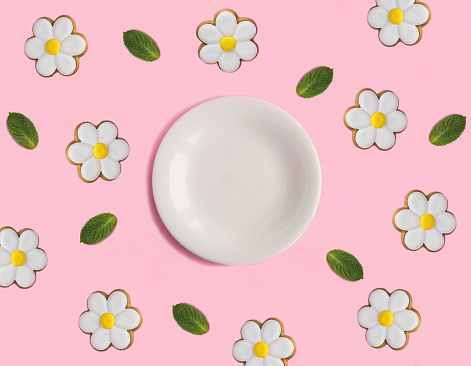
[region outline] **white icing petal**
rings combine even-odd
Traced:
[[[399,35],[398,26],[394,24],[390,23],[387,24],[387,25],[380,30],[379,37],[381,42],[386,45],[389,46],[395,45],[398,41],[399,39]]]
[[[386,339],[388,343],[392,348],[397,349],[403,347],[406,341],[406,336],[403,330],[401,330],[398,326],[393,323],[388,328],[387,326],[386,335]]]
[[[397,2],[397,8],[401,9],[403,11],[407,10],[413,3],[414,5],[415,0],[396,0]]]
[[[258,51],[257,46],[251,41],[244,41],[242,42],[237,42],[234,52],[237,54],[240,59],[247,61],[253,60],[257,55]]]
[[[79,318],[79,326],[82,331],[86,333],[92,333],[96,331],[100,326],[100,320],[99,316],[90,311],[85,311]]]
[[[269,354],[270,356],[282,359],[282,358],[286,358],[290,357],[293,353],[295,348],[293,343],[289,338],[283,337],[279,337],[279,338],[274,340],[269,346]]]
[[[378,111],[384,114],[384,115],[388,115],[394,111],[397,110],[399,101],[398,102],[398,98],[395,93],[391,92],[386,92],[381,95],[381,96],[379,100],[379,104]]]
[[[36,69],[39,74],[43,76],[50,76],[56,71],[56,67],[55,56],[51,55],[47,53],[45,53],[37,60],[36,65]]]
[[[31,287],[34,283],[36,278],[34,271],[26,265],[22,265],[22,266],[17,267],[16,279],[15,279],[17,283],[20,287],[25,288]]]
[[[43,250],[39,249],[35,249],[26,254],[26,265],[32,269],[38,271],[44,269],[47,264],[47,256],[45,252]]]
[[[435,217],[435,228],[439,231],[444,234],[448,234],[454,231],[456,227],[456,219],[453,214],[446,212],[445,212]]]
[[[98,135],[98,139],[99,143],[104,143],[102,144],[108,145],[113,141],[116,139],[118,132],[117,128],[115,124],[111,122],[102,122],[97,129]]]
[[[105,297],[102,293],[96,292],[94,293],[93,293],[89,296],[87,301],[88,309],[99,316],[103,315],[103,314],[107,313],[108,309],[107,308],[107,302]]]
[[[428,208],[427,212],[435,217],[446,211],[448,204],[446,197],[443,194],[439,193],[434,193],[429,199]]]
[[[0,268],[8,265],[11,264],[11,253],[9,252],[5,249],[0,246]]]
[[[357,315],[357,318],[359,325],[365,328],[370,328],[378,324],[378,319],[379,315],[377,311],[373,308],[369,306],[367,306],[360,309]]]
[[[276,339],[280,336],[281,332],[281,326],[279,322],[275,320],[267,320],[262,326],[261,331],[261,335],[262,341],[263,341],[269,345]]]
[[[72,56],[76,56],[80,55],[85,51],[86,47],[86,43],[84,39],[84,38],[79,35],[75,34],[68,36],[63,42],[62,41],[60,53]]]
[[[247,41],[252,39],[255,35],[257,30],[255,24],[250,21],[242,21],[237,25],[235,33],[233,37],[235,38],[237,42]]]
[[[281,359],[273,357],[269,355],[268,355],[264,358],[263,359],[263,366],[283,366],[285,365]]]
[[[25,44],[24,50],[26,55],[30,58],[33,59],[37,59],[41,57],[46,51],[45,48],[45,44],[42,40],[37,37],[33,37],[33,38],[28,39]]]
[[[403,112],[399,111],[395,111],[386,116],[386,126],[393,132],[400,132],[404,130],[406,128],[407,124],[407,118],[406,116]]]
[[[77,64],[75,59],[71,56],[64,54],[61,53],[57,54],[55,59],[57,70],[63,75],[67,76],[73,74],[77,67]]]
[[[222,11],[216,18],[216,26],[220,32],[223,36],[228,36],[233,37],[237,26],[237,22],[236,18],[232,12],[226,11]]]
[[[119,162],[112,158],[108,156],[103,159],[100,160],[101,170],[102,173],[105,178],[109,180],[113,180],[117,178],[119,176],[121,168]]]
[[[125,309],[128,303],[128,299],[126,295],[126,294],[121,291],[113,291],[115,292],[111,293],[107,301],[108,312],[114,315],[115,316]]]
[[[83,179],[90,182],[96,180],[99,176],[101,172],[101,166],[100,162],[97,158],[93,157],[92,157],[84,163],[82,164],[81,169],[81,175]]]
[[[403,21],[410,24],[415,25],[421,25],[427,22],[428,19],[430,15],[428,9],[424,6],[420,4],[415,4],[411,6],[404,12],[404,16]]]
[[[111,342],[110,335],[110,330],[99,327],[92,335],[90,341],[93,347],[98,350],[103,350],[107,349]]]
[[[389,297],[388,309],[393,313],[406,309],[409,304],[409,297],[406,292],[405,292],[401,290],[397,290],[391,294],[390,299]]]
[[[377,96],[373,91],[369,90],[364,90],[360,95],[358,99],[359,104],[361,108],[371,115],[372,115],[378,111],[378,106],[379,104]]]
[[[198,30],[198,38],[203,42],[207,44],[215,44],[219,45],[220,40],[224,37],[223,36],[215,26],[211,24],[203,24]]]
[[[17,267],[12,264],[7,265],[7,266],[0,268],[0,286],[6,287],[11,285],[15,280],[16,275],[17,271]]]
[[[245,366],[264,366],[264,362],[262,361],[265,360],[256,356],[255,356],[246,362]]]
[[[389,11],[397,7],[396,0],[377,0],[377,5],[388,11]]]
[[[44,42],[46,42],[53,38],[53,34],[52,27],[51,23],[46,19],[44,18],[40,18],[34,23],[33,28],[33,34]]]
[[[243,362],[247,361],[254,356],[254,345],[243,339],[238,341],[234,344],[232,352],[235,359],[241,362]]]
[[[398,228],[402,230],[411,230],[420,227],[420,218],[412,211],[408,209],[401,209],[395,216],[395,223]]]
[[[376,7],[372,8],[368,13],[367,21],[371,27],[379,29],[380,28],[384,27],[389,21],[388,12],[384,9],[380,7]]]
[[[414,192],[409,195],[407,202],[408,205],[411,210],[420,217],[424,214],[426,213],[428,205],[427,197],[420,192]]]
[[[241,334],[243,339],[254,345],[259,342],[261,341],[261,330],[258,324],[252,321],[247,321],[249,322],[244,323],[241,329]]]
[[[117,140],[112,141],[108,147],[108,155],[112,158],[118,161],[121,161],[127,158],[129,154],[129,146],[127,142],[125,140],[121,139],[115,139]]]
[[[19,239],[17,234],[14,230],[9,228],[6,228],[1,231],[0,232],[0,245],[9,252],[12,253],[18,249],[19,243]]]
[[[120,349],[124,349],[128,347],[131,341],[130,333],[125,330],[115,327],[113,327],[110,331],[110,338],[111,342],[115,348]]]
[[[377,129],[376,134],[375,142],[378,147],[383,150],[385,150],[389,149],[393,147],[396,141],[394,133],[387,128],[388,127],[385,127]]]
[[[411,230],[406,233],[404,238],[404,242],[407,248],[411,250],[416,250],[420,248],[424,243],[425,239],[425,230],[420,227],[415,229]]]
[[[219,60],[219,66],[223,71],[228,72],[233,72],[237,70],[240,66],[240,60],[236,53],[232,51],[228,51],[230,52],[223,52]]]
[[[27,253],[37,248],[39,241],[39,239],[37,233],[32,230],[26,230],[20,235],[19,240],[19,242],[18,249],[24,252],[25,253]]]
[[[437,251],[441,249],[443,247],[444,243],[444,236],[437,229],[433,228],[425,231],[425,238],[424,243],[427,248],[431,251]]]
[[[361,108],[353,108],[347,113],[346,118],[346,122],[350,127],[354,129],[358,129],[365,128],[371,126],[371,116],[365,111]]]
[[[398,25],[400,39],[406,44],[411,45],[416,44],[420,36],[418,28],[414,25],[409,24],[405,22],[402,22],[402,23]]]
[[[70,160],[75,163],[79,164],[83,163],[89,159],[93,156],[93,146],[87,143],[79,142],[72,144],[69,148],[67,153]]]
[[[376,138],[376,130],[377,129],[372,126],[370,126],[370,127],[359,129],[355,135],[355,140],[358,146],[362,148],[367,148],[371,147],[374,143]]]
[[[200,58],[204,63],[211,64],[216,63],[224,52],[220,46],[219,44],[208,44],[204,46],[200,50],[199,54]]]
[[[53,32],[53,37],[59,41],[59,42],[63,42],[63,40],[67,38],[66,37],[70,36],[73,30],[73,24],[71,20],[67,17],[60,17],[60,18],[56,20],[52,28]]]
[[[366,335],[366,339],[368,344],[373,347],[380,347],[384,342],[386,338],[386,327],[383,326],[379,324],[378,324],[367,330]]]
[[[388,310],[389,296],[387,292],[381,289],[375,289],[369,296],[369,302],[371,306],[372,307],[380,314],[383,310]]]
[[[138,327],[141,321],[141,316],[136,310],[128,308],[120,312],[115,318],[115,327],[117,327],[126,330],[132,330]]]
[[[77,133],[79,140],[85,143],[89,144],[93,146],[97,143],[98,143],[98,135],[96,127],[92,124],[87,122],[81,124],[77,132]]]
[[[404,331],[411,331],[415,329],[419,324],[419,318],[416,312],[409,310],[404,310],[394,314],[394,322],[398,327]]]

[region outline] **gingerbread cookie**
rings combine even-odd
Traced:
[[[129,146],[125,139],[118,138],[118,130],[115,124],[109,121],[103,121],[97,127],[87,121],[78,125],[75,131],[75,139],[66,147],[66,155],[68,160],[73,164],[78,166],[78,174],[81,179],[86,182],[93,182],[100,177],[105,180],[113,180],[117,178],[121,171],[121,166],[120,162],[126,159],[129,154]]]
[[[447,198],[442,194],[438,192],[433,192],[426,196],[423,192],[417,190],[413,190],[406,195],[405,202],[405,206],[399,209],[394,213],[393,220],[394,227],[401,232],[402,242],[405,248],[414,251],[419,249],[423,246],[428,250],[434,252],[438,251],[443,248],[445,241],[445,236],[453,232],[456,227],[456,219],[453,214],[447,211],[448,203]]]
[[[247,365],[255,366],[272,365],[287,365],[287,361],[294,356],[296,350],[296,346],[294,341],[291,337],[284,335],[284,330],[282,322],[274,317],[266,320],[263,324],[255,320],[251,320],[244,323],[241,329],[241,333],[242,339],[236,342],[233,347],[233,357],[238,361]]]
[[[70,16],[61,16],[54,21],[46,17],[38,19],[33,26],[33,34],[35,35],[27,40],[24,47],[24,51],[27,57],[36,61],[36,70],[41,76],[48,77],[54,75],[56,71],[65,76],[73,75],[79,68],[79,58],[86,53],[88,45],[85,36],[76,32],[75,22]]]
[[[142,315],[138,309],[130,306],[131,301],[127,292],[123,290],[115,290],[109,294],[99,291],[92,293],[88,298],[88,311],[83,312],[79,318],[79,326],[83,333],[90,334],[90,342],[93,348],[99,351],[104,351],[112,346],[119,350],[123,350],[128,348],[132,345],[134,337],[134,332],[142,325]]]
[[[0,287],[7,287],[15,283],[21,288],[29,288],[36,282],[36,272],[41,271],[47,264],[47,255],[43,250],[38,248],[39,240],[38,235],[32,230],[28,229],[24,229],[17,233],[15,230],[9,227],[3,227],[0,231]]]
[[[403,349],[408,343],[409,337],[409,333],[416,331],[419,327],[421,319],[418,311],[412,308],[412,299],[409,293],[403,290],[397,290],[390,294],[385,290],[380,288],[373,291],[369,296],[369,304],[363,307],[358,311],[357,318],[361,327],[367,329],[366,336],[366,341],[371,347],[380,348],[386,345],[395,350]]]
[[[430,10],[427,5],[416,0],[376,0],[377,5],[369,10],[367,18],[369,25],[373,28],[379,30],[379,38],[382,43],[387,46],[394,46],[400,42],[402,42],[407,45],[412,45],[416,44],[421,40],[422,34],[422,29],[430,20],[431,15]]]
[[[347,109],[344,115],[344,123],[353,133],[353,141],[356,146],[362,149],[367,149],[375,145],[381,150],[389,150],[395,145],[396,139],[396,134],[401,132],[407,127],[407,117],[402,111],[398,110],[399,102],[398,98],[395,93],[388,91],[383,91],[377,95],[372,89],[363,89],[357,94],[355,105]]]
[[[202,43],[199,48],[199,56],[202,61],[208,64],[218,63],[219,68],[223,71],[228,72],[234,72],[238,70],[242,61],[251,61],[258,55],[258,46],[253,40],[257,32],[257,28],[253,20],[246,18],[241,18],[232,10],[228,9],[224,9],[215,14],[214,21],[207,21],[200,24],[197,29],[197,36]]]

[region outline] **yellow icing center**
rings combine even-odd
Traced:
[[[433,228],[435,224],[435,220],[433,216],[430,214],[425,214],[421,216],[420,223],[421,227],[425,230],[429,230]]]
[[[259,342],[255,344],[254,349],[254,353],[257,357],[261,358],[265,358],[268,354],[269,349],[268,345],[264,342]]]
[[[61,46],[60,42],[56,39],[50,39],[46,44],[46,50],[49,54],[53,55],[57,55],[60,52]]]
[[[102,143],[98,143],[94,145],[93,152],[94,156],[98,159],[102,159],[106,157],[108,154],[108,149],[106,145]]]
[[[397,8],[394,9],[392,9],[389,13],[389,18],[390,22],[397,25],[403,22],[404,15],[401,9]]]
[[[380,112],[377,112],[372,115],[371,120],[372,125],[376,128],[380,128],[384,126],[386,122],[386,118],[384,114]]]
[[[393,323],[394,317],[392,312],[388,310],[384,310],[386,311],[381,312],[379,316],[379,323],[383,326],[387,327],[391,325]]]
[[[17,250],[13,252],[11,256],[11,261],[14,266],[18,267],[22,266],[25,262],[26,260],[26,256],[24,252],[19,250]]]
[[[236,46],[236,40],[232,37],[226,36],[221,39],[220,44],[221,48],[225,51],[229,51],[233,50]]]
[[[112,329],[115,323],[115,317],[110,313],[104,313],[100,318],[100,323],[102,327],[106,329]]]

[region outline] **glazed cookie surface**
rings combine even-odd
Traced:
[[[253,40],[257,32],[257,28],[253,20],[246,18],[239,18],[235,12],[229,9],[225,9],[216,13],[214,20],[201,23],[197,29],[197,36],[202,43],[199,49],[199,56],[202,61],[208,64],[218,63],[219,68],[223,71],[228,72],[234,72],[238,70],[241,65],[241,61],[251,61],[258,55],[258,46]]]
[[[416,310],[412,308],[412,300],[410,295],[407,291],[401,290],[397,290],[390,294],[382,288],[373,290],[369,296],[369,304],[363,307],[358,311],[357,320],[361,327],[367,329],[366,336],[366,341],[371,347],[380,348],[387,345],[393,349],[398,350],[403,349],[408,344],[409,338],[409,333],[418,330],[420,323],[420,315]]]
[[[73,75],[79,68],[79,58],[86,53],[88,45],[85,36],[75,31],[75,22],[70,16],[61,16],[54,21],[46,17],[38,19],[33,26],[33,32],[34,36],[28,39],[25,44],[24,49],[26,56],[31,59],[36,60],[36,70],[41,76],[48,77],[54,75],[56,71],[65,76]]]
[[[422,191],[415,190],[408,193],[405,199],[405,206],[397,210],[393,217],[393,223],[396,229],[401,232],[402,243],[406,249],[413,250],[418,250],[423,246],[428,250],[434,252],[438,251],[443,248],[445,241],[445,236],[453,232],[456,227],[456,219],[453,214],[447,211],[448,205],[448,200],[444,195],[438,192],[434,192],[426,196]]]

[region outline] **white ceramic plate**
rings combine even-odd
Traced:
[[[200,104],[183,115],[169,130],[158,149],[153,170],[153,189],[156,206],[165,226],[179,243],[198,256],[216,263],[236,265],[261,262],[281,253],[297,241],[310,224],[316,210],[321,190],[321,173],[319,160],[312,141],[298,122],[282,109],[266,101],[248,97],[223,97]]]

